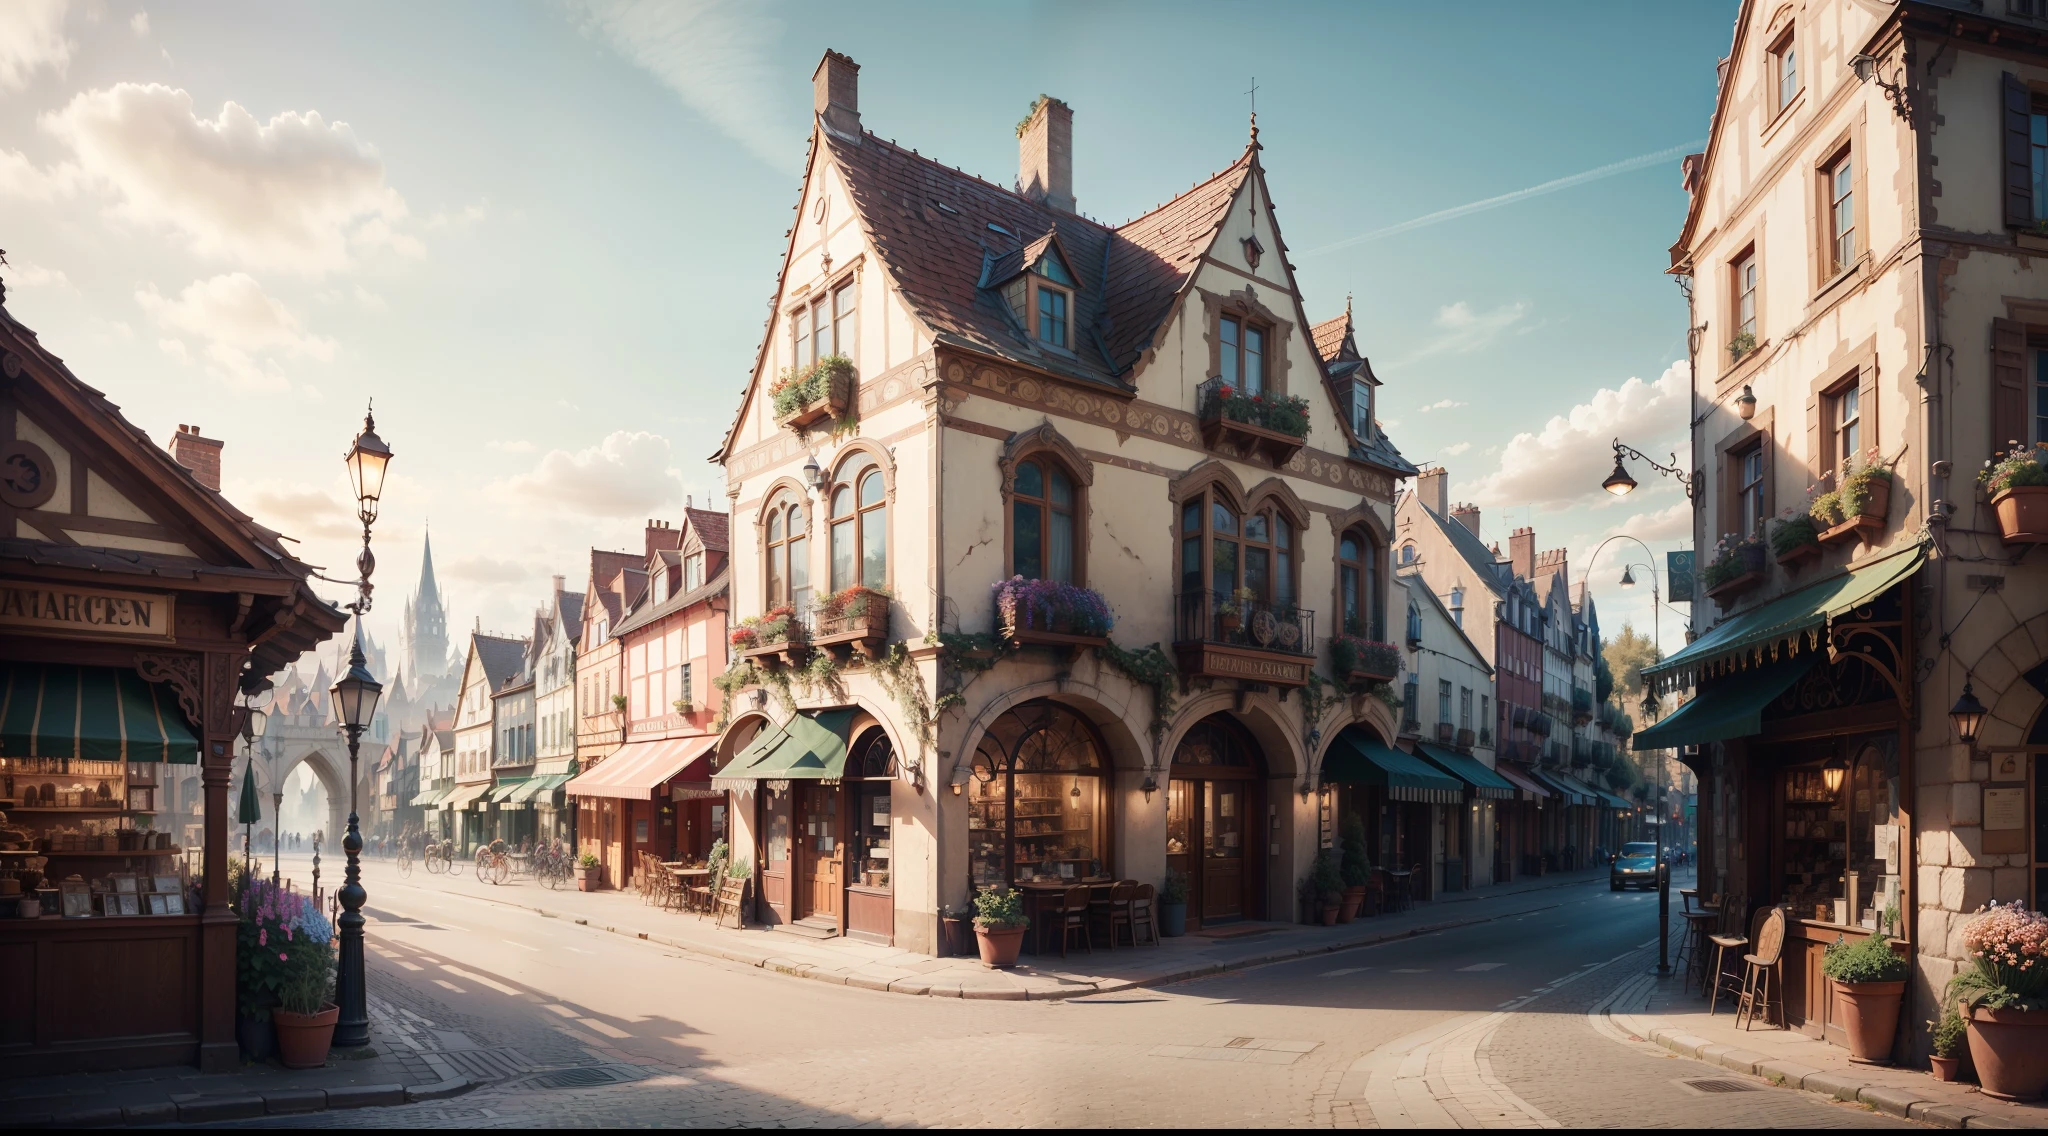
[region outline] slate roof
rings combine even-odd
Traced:
[[[557,609],[563,626],[572,630],[580,627],[586,597],[584,593],[563,590],[556,594]]]
[[[485,675],[488,688],[494,692],[508,682],[520,675],[528,640],[472,633],[472,641]]]
[[[615,636],[622,636],[658,620],[670,614],[725,593],[729,582],[729,573],[722,569],[707,583],[689,592],[677,594],[658,604],[650,605],[633,612],[622,622],[616,625],[613,632]]]
[[[1417,499],[1417,508],[1444,533],[1452,546],[1487,586],[1498,595],[1504,594],[1508,581],[1502,565],[1489,548],[1461,522],[1443,517]]]
[[[1235,193],[1253,168],[1251,148],[1232,166],[1145,216],[1116,229],[1030,201],[1016,192],[950,168],[867,132],[857,144],[822,131],[818,135],[843,174],[871,245],[884,262],[916,315],[940,340],[1081,380],[1128,391],[1124,376],[1144,353],[1200,257],[1207,251]],[[1054,236],[1079,287],[1073,310],[1074,345],[1071,355],[1042,347],[1031,339],[997,292],[982,285],[995,261],[1027,266]]]
[[[686,508],[684,512],[687,524],[696,534],[701,544],[709,551],[726,552],[729,548],[729,519],[726,513],[692,508]]]
[[[630,553],[592,549],[591,554],[591,579],[594,597],[610,623],[616,624],[625,607],[625,600],[613,586],[621,573],[639,568],[639,558]]]

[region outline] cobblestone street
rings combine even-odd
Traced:
[[[306,1126],[816,1125],[1015,1126],[1681,1126],[1862,1127],[1898,1121],[1751,1079],[1735,1092],[1702,1091],[1685,1081],[1730,1081],[1727,1071],[1602,1037],[1586,1012],[1652,961],[1655,896],[1610,893],[1598,881],[1557,889],[1544,909],[1459,929],[1151,989],[1051,1003],[915,997],[830,986],[694,956],[446,891],[373,862],[369,867],[378,1044],[411,1048],[487,1083],[469,1095],[443,1102],[272,1120]]]

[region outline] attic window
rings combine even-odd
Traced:
[[[986,226],[989,230],[1006,236],[1015,237],[1014,233],[1000,225],[990,221]]]
[[[1262,244],[1256,237],[1246,237],[1241,242],[1246,260],[1252,268],[1257,268],[1264,251]]]
[[[939,210],[950,215],[959,215],[959,210],[946,202],[934,199],[932,203]]]

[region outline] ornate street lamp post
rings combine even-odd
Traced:
[[[375,434],[373,417],[367,412],[363,429],[344,458],[359,506],[358,515],[363,527],[363,548],[358,558],[357,600],[346,607],[357,617],[348,670],[331,690],[334,716],[346,734],[350,768],[350,808],[343,845],[346,857],[345,881],[337,896],[343,909],[337,920],[340,948],[337,978],[338,1019],[331,1044],[337,1047],[363,1046],[370,1041],[364,959],[364,916],[360,913],[368,898],[360,878],[360,854],[363,844],[358,821],[358,759],[361,734],[371,725],[383,688],[368,670],[362,648],[361,618],[370,609],[374,558],[370,550],[371,526],[376,517],[391,449]]]

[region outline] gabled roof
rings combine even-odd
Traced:
[[[721,569],[713,578],[699,588],[672,596],[658,604],[647,605],[632,612],[612,630],[615,636],[622,636],[656,621],[674,612],[682,610],[725,593],[728,585],[729,572]]]
[[[1472,652],[1472,658],[1464,661],[1475,664],[1488,675],[1494,674],[1494,668],[1486,663],[1483,654],[1419,571],[1411,570],[1396,572],[1396,577],[1406,585],[1411,595],[1420,594],[1431,607],[1441,615],[1445,624]]]
[[[1457,553],[1463,558],[1476,576],[1496,595],[1505,595],[1508,574],[1490,549],[1461,523],[1441,516],[1417,498],[1415,502],[1416,508],[1437,526]]]
[[[563,590],[556,593],[556,607],[560,623],[563,627],[572,631],[580,629],[586,593]]]
[[[1309,331],[1318,354],[1326,364],[1359,359],[1360,355],[1356,348],[1350,301],[1347,299],[1346,311],[1341,315],[1314,325]]]
[[[523,659],[528,646],[529,640],[472,633],[472,647],[483,670],[488,689],[494,692],[521,673]]]
[[[726,552],[729,548],[729,519],[726,513],[687,507],[684,512],[687,525],[696,535],[699,542],[709,551]]]

